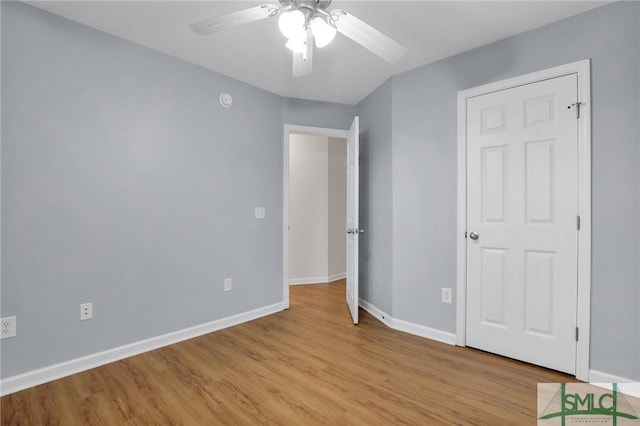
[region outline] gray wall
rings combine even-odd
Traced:
[[[392,165],[392,189],[393,211],[371,209],[367,214],[370,222],[377,220],[386,224],[391,216],[393,240],[393,317],[455,333],[455,308],[440,303],[440,287],[455,287],[456,156],[456,97],[459,90],[587,58],[592,59],[592,86],[593,224],[591,369],[640,380],[640,318],[638,313],[640,277],[639,267],[640,167],[639,95],[640,75],[640,2],[620,2],[396,76],[380,90],[392,93],[392,136],[388,135],[388,127],[369,134],[367,139],[383,139],[376,152],[392,152],[375,168],[385,174]],[[369,115],[360,112],[370,109],[374,98],[370,96],[358,106],[365,129],[371,129],[387,111]],[[369,248],[371,258],[389,256],[388,242],[371,239]],[[391,280],[375,284],[367,282],[361,294],[374,304],[381,303],[370,292],[379,291],[378,284],[391,288]],[[370,186],[379,177],[370,177]]]
[[[2,306],[2,316],[17,315],[18,337],[2,341],[2,378],[282,301],[282,116],[281,97],[16,2],[2,2]],[[94,320],[79,322],[79,303],[94,302]],[[235,102],[232,109],[223,109],[217,102],[221,90],[233,94]],[[266,206],[267,220],[254,220],[254,206]],[[222,291],[224,277],[233,277],[234,289],[229,294]]]
[[[283,123],[288,124],[315,127],[338,129],[349,129],[356,113],[356,107],[351,105],[338,104],[334,103],[313,101],[293,98],[282,98],[282,119]]]
[[[282,123],[347,129],[356,111],[361,117],[361,226],[367,231],[361,239],[361,297],[397,318],[454,333],[456,308],[439,303],[441,286],[455,286],[456,145],[456,91],[581,59],[592,58],[593,144],[593,239],[592,368],[640,380],[640,205],[640,3],[618,3],[393,77],[355,107],[280,97],[18,3],[2,2],[2,138],[1,173],[2,315],[18,316],[18,337],[2,341],[2,378],[274,303],[282,300]],[[94,301],[94,321],[78,322],[79,303]],[[235,106],[224,111],[216,101],[221,90],[234,94]],[[252,219],[255,205],[268,208],[265,222]],[[235,290],[224,295],[221,280],[233,276]]]
[[[440,303],[441,287],[456,288],[456,247],[457,141],[456,137],[457,113],[456,107],[458,86],[449,80],[450,75],[441,63],[410,72],[393,79],[393,249],[394,317],[440,330],[455,332],[455,306]]]
[[[366,231],[359,237],[360,289],[360,297],[388,314],[393,316],[392,291],[392,218],[395,207],[392,203],[392,171],[391,167],[392,147],[392,88],[390,79],[359,104],[356,111],[360,118],[360,227]]]

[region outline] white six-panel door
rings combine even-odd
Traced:
[[[577,101],[577,74],[564,76],[471,98],[467,102],[467,228],[469,236],[467,243],[467,290],[466,345],[573,374],[575,373],[576,349],[577,263],[578,161],[577,122],[575,108],[567,108]]]
[[[346,300],[354,324],[358,324],[359,319],[358,312],[359,301],[358,268],[358,264],[359,236],[361,231],[359,228],[359,117],[355,116],[347,140],[347,216],[346,220],[347,234],[346,291]]]

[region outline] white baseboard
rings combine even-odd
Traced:
[[[589,372],[589,383],[634,383],[640,382],[640,379],[636,380],[631,379],[611,374],[591,369]]]
[[[341,272],[343,273],[334,274],[329,276],[328,278],[328,282],[331,282],[343,279],[346,279],[346,272]]]
[[[176,343],[216,331],[266,316],[284,310],[283,302],[271,305],[210,322],[191,327],[148,339],[89,355],[0,380],[0,396],[6,395],[51,381],[97,367],[126,358]]]
[[[403,320],[393,319],[393,328],[402,331],[422,337],[437,341],[451,345],[456,345],[456,335],[452,333],[409,322]]]
[[[614,383],[618,384],[618,390],[626,395],[632,396],[636,398],[640,398],[640,379],[636,380],[631,379],[591,369],[589,372],[589,383],[592,385],[611,390],[612,388],[611,384]]]
[[[397,319],[390,316],[383,311],[366,301],[359,299],[359,306],[389,327],[394,329],[451,345],[456,345],[456,335],[452,333],[447,332],[431,328],[406,321]]]
[[[382,322],[389,327],[393,328],[392,324],[393,318],[384,312],[368,302],[363,300],[364,299],[359,299],[359,306]]]
[[[296,278],[290,279],[289,282],[290,285],[297,285],[316,284],[329,283],[337,280],[346,278],[346,273],[333,274],[335,275],[318,277]]]

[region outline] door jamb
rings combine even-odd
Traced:
[[[290,135],[294,134],[318,136],[325,136],[331,138],[340,138],[347,139],[350,130],[329,128],[313,127],[288,124],[284,124],[284,128],[283,151],[284,155],[283,168],[283,221],[282,223],[283,235],[283,303],[284,309],[289,309],[290,305],[289,294],[289,249],[288,245],[289,237],[289,163],[289,143]]]
[[[466,181],[466,99],[497,91],[571,74],[578,74],[578,99],[581,104],[578,126],[578,211],[580,217],[580,229],[578,235],[578,270],[577,313],[576,324],[580,331],[576,349],[576,378],[588,382],[589,376],[590,316],[591,282],[591,107],[590,60],[587,59],[464,90],[458,92],[458,156],[457,237],[457,259],[456,344],[464,347],[466,343],[466,242],[466,198],[467,194]]]

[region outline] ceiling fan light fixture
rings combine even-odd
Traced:
[[[299,10],[292,10],[280,14],[278,21],[280,31],[289,40],[303,39],[305,35],[305,25],[306,19],[304,13]]]
[[[314,47],[321,48],[330,44],[338,32],[390,63],[396,63],[405,53],[407,48],[395,40],[353,15],[342,9],[327,10],[333,0],[279,0],[279,4],[274,3],[251,7],[224,15],[210,18],[190,24],[191,29],[198,34],[206,35],[241,25],[277,17],[280,30],[287,40],[286,47],[293,51],[292,75],[298,77],[311,75],[311,70]]]
[[[315,41],[316,47],[321,48],[327,46],[334,38],[336,34],[336,29],[328,23],[322,17],[316,16],[311,20],[310,24],[310,28],[313,34]]]

